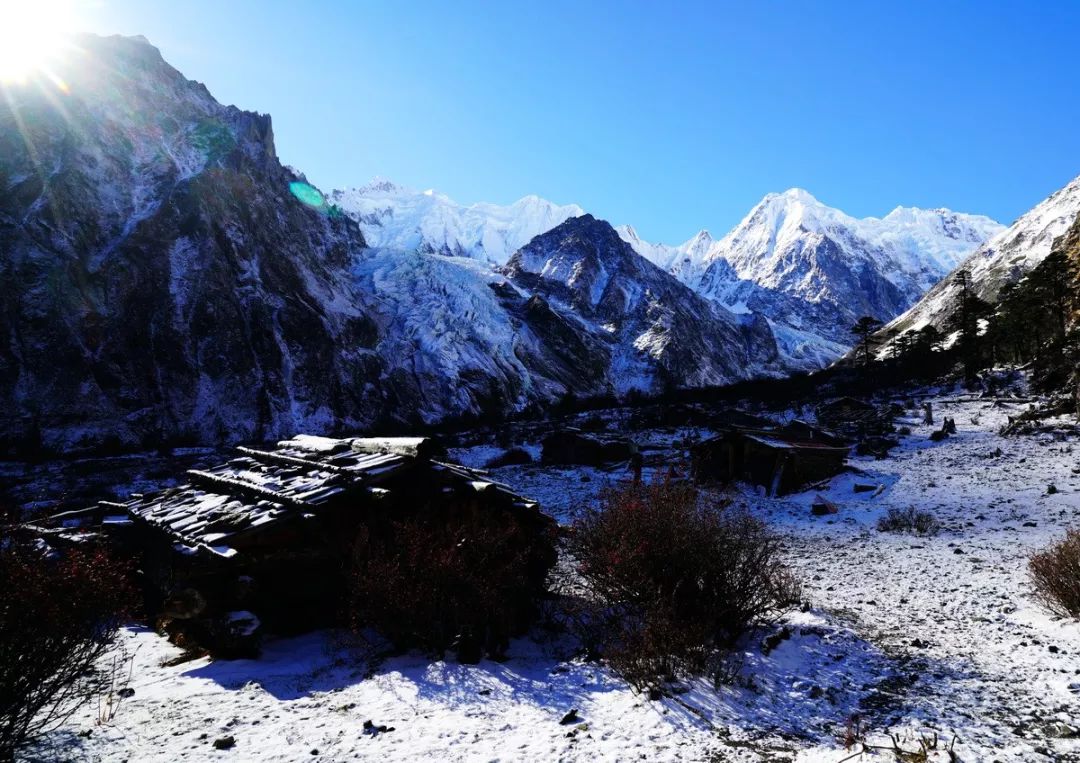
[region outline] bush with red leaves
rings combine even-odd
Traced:
[[[94,694],[95,665],[110,648],[135,598],[127,568],[99,549],[73,550],[47,556],[39,547],[0,537],[0,760],[12,760],[16,752],[67,718]]]
[[[1044,550],[1034,554],[1029,561],[1029,570],[1036,595],[1047,608],[1057,614],[1075,619],[1080,619],[1080,530],[1070,529],[1064,539]]]
[[[388,530],[374,535],[365,530],[357,542],[353,582],[355,627],[373,627],[401,648],[420,647],[439,653],[453,648],[462,662],[477,662],[484,652],[496,658],[504,655],[510,637],[524,632],[537,615],[548,571],[555,560],[553,527],[536,528],[505,515],[483,513],[446,520],[434,515],[417,515],[392,522]]]
[[[691,484],[667,482],[633,485],[606,493],[598,506],[587,511],[575,521],[569,547],[595,604],[584,622],[587,647],[607,658],[610,664],[633,685],[641,690],[682,675],[707,672],[718,680],[724,677],[725,654],[745,631],[778,615],[798,601],[800,586],[780,561],[780,542],[761,521],[727,504],[703,497]]]

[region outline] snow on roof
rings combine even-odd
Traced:
[[[244,536],[286,523],[317,517],[326,506],[352,492],[376,499],[392,492],[377,485],[407,470],[423,467],[462,489],[498,496],[515,507],[535,509],[537,505],[487,478],[484,473],[422,457],[391,452],[361,452],[351,446],[354,441],[302,435],[279,443],[278,450],[268,451],[239,447],[240,455],[214,467],[188,471],[189,483],[147,496],[137,496],[125,504],[116,504],[130,515],[172,535],[187,546],[203,549],[229,559],[242,549]],[[365,449],[380,441],[390,447],[423,447],[432,441],[422,438],[384,438],[365,441]]]

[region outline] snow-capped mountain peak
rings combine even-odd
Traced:
[[[941,208],[931,210],[898,206],[882,218],[856,218],[825,204],[803,188],[765,195],[729,233],[715,242],[705,230],[678,247],[643,242],[629,226],[619,229],[620,236],[641,254],[694,289],[738,314],[754,310],[769,317],[787,358],[817,366],[838,356],[844,346],[847,326],[864,313],[886,320],[906,309],[979,244],[1002,230],[1002,226],[987,217],[958,213]]]

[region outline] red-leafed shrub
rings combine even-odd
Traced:
[[[629,486],[606,494],[597,507],[585,512],[574,524],[570,548],[596,605],[589,620],[589,646],[601,653],[631,683],[641,689],[680,674],[711,672],[718,677],[723,655],[750,627],[773,618],[799,600],[800,588],[780,560],[780,542],[761,521],[723,502],[705,498],[692,485],[670,482]]]
[[[74,550],[47,555],[39,547],[0,537],[0,760],[12,759],[16,751],[61,722],[92,696],[95,690],[95,665],[111,646],[135,596],[125,567],[100,549]]]
[[[1036,595],[1046,607],[1057,614],[1080,620],[1080,530],[1073,529],[1068,531],[1064,539],[1046,549],[1035,554],[1029,559],[1029,570]]]
[[[420,647],[439,653],[453,648],[462,662],[477,662],[484,652],[496,658],[504,655],[510,637],[525,631],[537,615],[548,571],[555,561],[554,528],[516,521],[506,513],[477,511],[474,515],[447,519],[429,515],[407,516],[376,532],[363,530],[357,544],[353,581],[355,626],[372,626],[401,648]]]

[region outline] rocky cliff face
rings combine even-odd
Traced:
[[[705,299],[639,255],[609,224],[584,214],[536,238],[512,256],[503,272],[516,286],[579,318],[594,336],[603,339],[610,352],[611,383],[618,392],[633,388],[656,391],[668,386],[700,386],[726,383],[781,370],[775,341],[766,321],[758,315],[737,316]]]
[[[382,363],[372,350],[379,332],[347,269],[365,243],[356,223],[321,208],[313,188],[293,186],[310,204],[290,193],[290,185],[303,181],[277,162],[270,118],[219,105],[202,85],[187,80],[142,39],[81,37],[79,54],[61,72],[67,93],[46,82],[11,88],[0,106],[0,330],[0,450],[67,449],[112,443],[122,446],[274,437],[303,429],[322,430],[366,425],[381,415],[383,395],[376,387]]]

